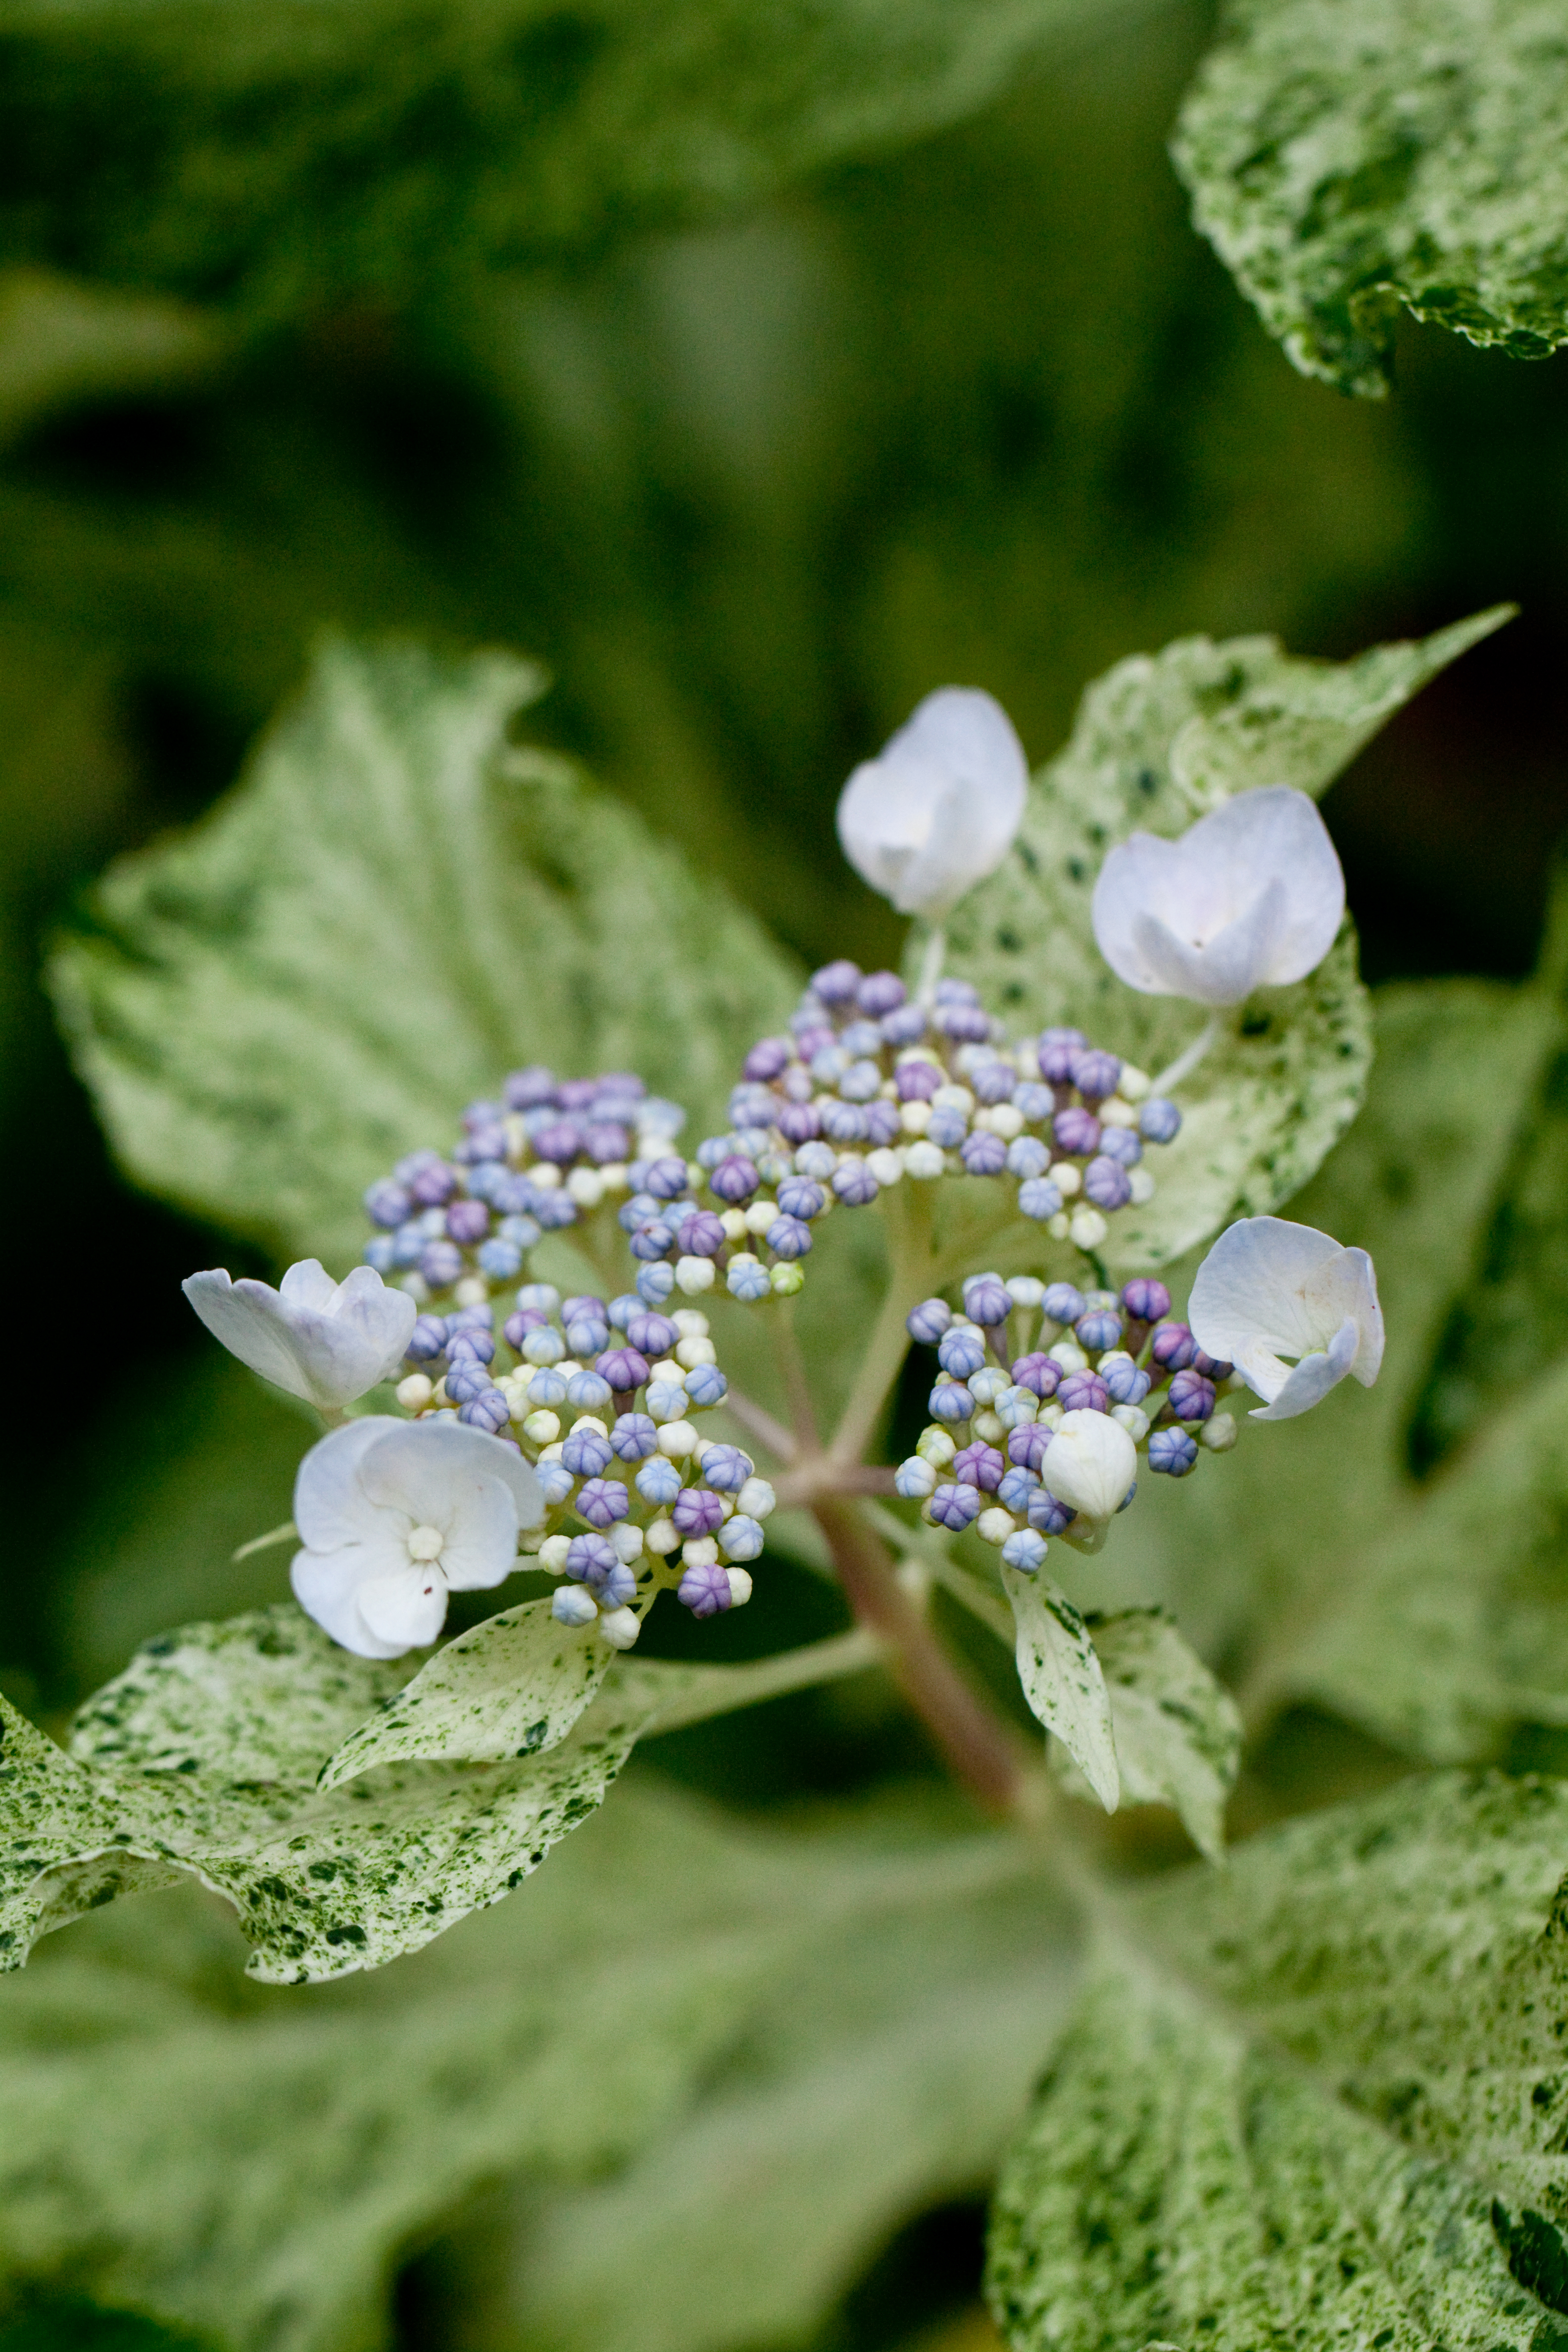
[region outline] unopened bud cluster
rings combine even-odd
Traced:
[[[668,1315],[635,1291],[608,1302],[588,1296],[563,1297],[552,1285],[523,1285],[497,1339],[492,1308],[477,1303],[447,1316],[423,1315],[415,1325],[397,1402],[416,1418],[453,1418],[515,1444],[538,1471],[548,1509],[537,1554],[537,1566],[563,1580],[552,1601],[555,1617],[569,1626],[593,1623],[616,1647],[629,1648],[654,1598],[668,1588],[700,1618],[745,1603],[752,1591],[747,1564],[760,1557],[774,1492],[739,1447],[703,1440],[692,1418],[721,1402],[728,1391],[704,1315],[689,1307]]]
[[[597,1078],[560,1080],[546,1068],[516,1071],[506,1080],[500,1099],[472,1102],[462,1116],[463,1137],[447,1155],[426,1149],[409,1155],[365,1192],[365,1211],[379,1229],[364,1248],[364,1261],[422,1300],[451,1293],[461,1306],[485,1301],[495,1287],[517,1281],[528,1253],[547,1232],[566,1227],[640,1187],[649,1163],[666,1157],[687,1116],[679,1106],[647,1095],[643,1080],[625,1072]]]
[[[967,982],[939,982],[930,1006],[911,1002],[897,975],[837,961],[816,972],[784,1035],[763,1039],[752,1048],[729,1105],[733,1132],[704,1141],[697,1154],[711,1194],[739,1213],[778,1259],[795,1261],[811,1249],[811,1225],[836,1204],[867,1206],[892,1184],[954,1176],[1001,1178],[1016,1184],[1019,1212],[1087,1252],[1100,1248],[1116,1212],[1152,1197],[1153,1179],[1142,1163],[1145,1145],[1171,1142],[1182,1124],[1176,1105],[1150,1095],[1149,1079],[1073,1029],[1058,1028],[1011,1045]]]
[[[1171,1298],[1163,1285],[1148,1277],[1131,1281],[1120,1291],[1082,1292],[1068,1283],[984,1274],[964,1282],[961,1314],[939,1297],[924,1301],[907,1318],[912,1339],[936,1348],[940,1375],[928,1401],[932,1421],[895,1475],[899,1494],[921,1502],[926,1521],[957,1533],[973,1527],[1012,1568],[1035,1574],[1044,1563],[1049,1536],[1081,1541],[1133,1499],[1140,1455],[1152,1472],[1182,1478],[1192,1471],[1202,1447],[1222,1453],[1236,1443],[1237,1426],[1230,1413],[1215,1411],[1219,1391],[1234,1381],[1233,1367],[1204,1355],[1185,1323],[1169,1320]]]

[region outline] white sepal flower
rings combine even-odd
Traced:
[[[363,1657],[390,1658],[436,1640],[445,1620],[448,1591],[491,1587],[512,1572],[520,1529],[540,1525],[546,1508],[536,1474],[513,1447],[468,1424],[365,1416],[332,1432],[315,1445],[300,1464],[294,1489],[294,1520],[303,1544],[291,1564],[291,1585],[301,1606],[342,1646]]]
[[[1142,992],[1184,997],[1214,1008],[1239,1004],[1258,986],[1294,983],[1316,968],[1334,942],[1345,908],[1344,880],[1336,851],[1314,803],[1301,792],[1282,785],[1243,792],[1172,841],[1136,832],[1107,855],[1093,893],[1092,920],[1100,950],[1121,979]]]
[[[1189,1325],[1202,1349],[1217,1360],[1230,1361],[1265,1403],[1251,1417],[1281,1420],[1305,1412],[1349,1372],[1368,1387],[1377,1379],[1384,1351],[1384,1331],[1373,1263],[1365,1250],[1345,1247],[1315,1229],[1268,1216],[1239,1221],[1222,1234],[1196,1272],[1188,1311]],[[1280,1359],[1298,1358],[1292,1368]]]
[[[274,1384],[325,1410],[341,1409],[394,1373],[402,1361],[418,1312],[414,1299],[402,1290],[387,1288],[379,1274],[364,1265],[354,1268],[342,1284],[335,1283],[317,1260],[307,1260],[289,1267],[278,1289],[250,1277],[233,1282],[225,1269],[203,1271],[184,1279],[182,1288],[201,1320],[230,1352]]]
[[[877,758],[856,768],[839,797],[837,825],[845,855],[867,882],[902,912],[939,920],[976,883],[995,870],[1006,856],[1024,814],[1028,780],[1026,759],[1013,726],[995,698],[980,689],[943,688],[925,698]]]
[[[1120,1508],[1137,1475],[1137,1454],[1128,1432],[1107,1414],[1089,1410],[1066,1411],[1053,1435],[1041,1465],[1040,1475],[1048,1491],[1073,1510],[1094,1521],[1109,1520]]]

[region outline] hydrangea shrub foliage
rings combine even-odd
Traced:
[[[834,961],[806,976],[686,856],[510,732],[531,672],[402,647],[331,647],[232,796],[192,835],[117,866],[54,957],[53,985],[83,1072],[130,1172],[292,1261],[280,1286],[195,1270],[190,1302],[220,1343],[310,1411],[285,1552],[294,1599],[154,1638],[82,1708],[63,1748],[0,1700],[0,1951],[13,1969],[58,1927],[0,2016],[15,2128],[0,2158],[0,2252],[43,2275],[101,2256],[110,2294],[241,2345],[321,2352],[353,2338],[390,2252],[498,2169],[526,2178],[548,2219],[518,2298],[526,2340],[657,2352],[805,2337],[868,2251],[910,2210],[1003,2165],[990,2255],[994,2309],[1013,2346],[1552,2346],[1567,2335],[1559,2117],[1564,1799],[1556,1780],[1488,1774],[1568,1720],[1558,1311],[1545,1299],[1565,1013],[1559,949],[1531,984],[1363,990],[1335,857],[1312,802],[1384,718],[1501,615],[1337,666],[1293,660],[1270,640],[1183,641],[1092,686],[1068,748],[1018,792],[1016,740],[986,697],[937,693],[856,777],[842,830],[856,864],[921,909],[901,972]],[[640,1740],[839,1676],[889,1674],[965,1794],[755,1833],[616,1781]],[[227,1906],[186,1987],[61,2108],[32,2092],[20,2044],[42,1985],[84,2015],[137,1974],[136,1922],[196,1883]],[[247,2102],[311,2109],[309,2175],[219,2187],[194,2246],[173,2200],[145,2201],[149,2085],[206,2072],[215,2146]],[[1225,1844],[1242,1754],[1301,1700],[1365,1726],[1405,1776],[1384,1794]],[[766,1591],[774,1532],[839,1586],[846,1630],[737,1665],[701,1661],[706,1627]],[[1107,1817],[1152,1806],[1198,1857],[1154,1885],[1121,1869]],[[704,2220],[759,2147],[770,2161],[722,2245]],[[119,2169],[73,2127],[121,2102]],[[443,1640],[450,1594],[495,1590],[492,1612]],[[643,1638],[683,1611],[697,1629],[679,1664]],[[997,1654],[984,1686],[953,1636],[960,1622]],[[235,1937],[268,1995],[233,1989]],[[1509,1302],[1506,1359],[1481,1346]]]

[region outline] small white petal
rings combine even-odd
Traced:
[[[1039,1472],[1051,1495],[1091,1520],[1108,1520],[1120,1507],[1137,1474],[1137,1454],[1128,1432],[1105,1414],[1083,1409],[1062,1413]]]
[[[355,1598],[364,1623],[376,1640],[393,1646],[391,1655],[435,1642],[445,1621],[447,1598],[447,1582],[438,1569],[407,1564],[403,1569],[363,1580],[357,1588]]]
[[[1368,1387],[1375,1381],[1383,1359],[1384,1333],[1373,1263],[1363,1249],[1343,1248],[1328,1234],[1283,1220],[1265,1217],[1239,1221],[1220,1236],[1194,1276],[1187,1319],[1201,1348],[1218,1360],[1232,1361],[1265,1405],[1253,1417],[1282,1420],[1306,1411],[1350,1371]],[[1282,1359],[1298,1359],[1292,1370]]]
[[[994,698],[981,690],[949,688],[928,696],[875,760],[857,767],[840,796],[837,822],[845,854],[863,877],[904,913],[938,918],[1005,859],[1022,819],[1027,791],[1027,763],[1012,724]]]
[[[1288,985],[1316,968],[1333,943],[1345,908],[1342,870],[1322,819],[1308,795],[1281,785],[1241,793],[1172,842],[1137,832],[1108,855],[1096,884],[1091,912],[1098,944],[1119,978],[1144,992],[1182,995],[1216,1007],[1240,1003],[1258,985]]]
[[[311,1259],[289,1267],[279,1290],[248,1277],[234,1283],[224,1269],[206,1270],[185,1279],[182,1288],[201,1319],[229,1351],[276,1385],[326,1410],[340,1408],[360,1397],[399,1367],[417,1315],[416,1303],[404,1289],[388,1289],[374,1268],[356,1267],[342,1286],[334,1284],[319,1263]]]

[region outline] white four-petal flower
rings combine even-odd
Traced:
[[[402,1290],[387,1288],[378,1273],[367,1266],[356,1266],[341,1285],[334,1282],[319,1262],[310,1259],[289,1267],[279,1289],[249,1277],[233,1283],[226,1270],[203,1271],[184,1279],[183,1290],[203,1322],[230,1352],[275,1384],[324,1410],[341,1409],[391,1375],[401,1362],[418,1313],[414,1299]]]
[[[291,1582],[299,1602],[340,1644],[363,1657],[390,1658],[435,1640],[444,1623],[449,1590],[487,1588],[500,1582],[515,1567],[519,1530],[541,1523],[546,1508],[539,1481],[518,1450],[491,1435],[461,1423],[364,1416],[323,1437],[303,1458],[294,1489],[294,1520],[303,1546],[292,1561]]]
[[[1257,788],[1238,794],[1173,841],[1137,832],[1108,854],[1093,891],[1092,921],[1100,950],[1121,980],[1142,992],[1182,996],[1215,1008],[1241,1003],[1258,986],[1292,983],[1314,970],[1331,948],[1343,915],[1346,893],[1340,861],[1316,805],[1305,793],[1283,786]]]
[[[981,689],[944,688],[926,697],[877,759],[857,766],[839,797],[837,829],[846,856],[868,883],[902,912],[940,920],[973,885],[994,871],[1007,854],[1024,814],[1028,782],[1027,761],[1011,722],[995,698]]]
[[[1318,1230],[1268,1216],[1239,1221],[1222,1234],[1196,1272],[1188,1309],[1188,1323],[1200,1347],[1211,1357],[1232,1363],[1265,1402],[1251,1417],[1279,1420],[1304,1412],[1349,1372],[1368,1387],[1378,1378],[1385,1336],[1373,1263],[1365,1250],[1344,1247]],[[1293,1368],[1280,1359],[1297,1357]]]
[[[1121,1507],[1137,1475],[1137,1454],[1129,1432],[1104,1413],[1078,1408],[1064,1413],[1046,1452],[1039,1473],[1048,1491],[1070,1508],[1095,1521],[1108,1520]]]

